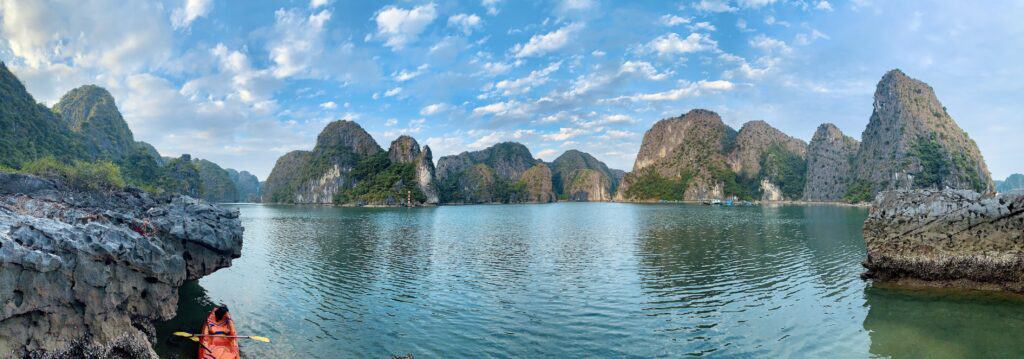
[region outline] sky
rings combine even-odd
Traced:
[[[644,133],[654,122],[701,107],[718,112],[727,124],[737,129],[749,120],[763,120],[793,136],[809,141],[818,125],[828,121],[858,140],[870,117],[875,83],[893,67],[930,84],[955,120],[977,142],[996,180],[1024,170],[1024,65],[1024,1],[723,0],[667,1],[555,0],[379,1],[307,0],[297,1],[147,0],[0,0],[0,57],[23,82],[36,100],[51,106],[68,90],[89,83],[109,89],[137,139],[150,142],[166,157],[186,153],[266,178],[278,157],[289,151],[313,148],[317,134],[330,120],[349,119],[361,124],[385,150],[398,135],[406,134],[431,147],[435,158],[480,149],[506,140],[527,144],[535,157],[550,161],[569,148],[589,152],[615,169],[631,170]]]

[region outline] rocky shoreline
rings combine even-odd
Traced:
[[[863,276],[876,281],[900,284],[991,290],[1000,290],[1024,293],[1024,190],[995,195],[982,195],[974,191],[945,189],[941,190],[905,190],[884,192],[875,199],[863,229],[868,257],[863,264],[867,271]]]
[[[230,265],[241,253],[243,231],[236,211],[231,211],[185,196],[155,196],[134,188],[109,193],[80,191],[51,180],[25,175],[0,173],[0,335],[0,356],[35,357],[157,357],[152,348],[153,321],[169,319],[175,315],[179,287],[185,281],[199,278]]]

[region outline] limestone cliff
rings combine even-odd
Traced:
[[[1001,193],[1005,193],[1011,191],[1024,189],[1024,175],[1020,174],[1011,174],[1006,180],[1002,181],[998,184],[997,191]]]
[[[728,156],[728,162],[733,172],[753,179],[760,175],[761,169],[762,156],[772,148],[778,146],[801,157],[805,157],[807,144],[803,141],[792,137],[771,126],[763,121],[751,121],[744,124],[736,135],[734,145]]]
[[[522,144],[511,142],[497,144],[484,150],[443,157],[438,160],[437,169],[437,178],[440,190],[441,201],[448,203],[483,203],[550,202],[555,200],[553,195],[548,198],[547,193],[553,193],[550,170],[546,166],[542,169],[537,169],[524,181],[524,174],[543,162],[533,158],[529,150]]]
[[[260,193],[261,202],[268,203],[286,203],[294,201],[294,194],[297,184],[302,176],[301,172],[309,162],[312,156],[310,151],[295,150],[287,153],[279,158],[261,188]]]
[[[602,162],[587,153],[576,150],[569,150],[562,154],[551,163],[552,174],[552,182],[556,193],[560,198],[573,201],[610,201],[620,178]]]
[[[616,200],[653,200],[660,199],[683,200],[700,200],[708,198],[719,198],[724,196],[724,177],[732,175],[727,164],[726,149],[732,148],[736,135],[736,131],[724,124],[718,114],[707,110],[695,109],[681,116],[658,121],[645,134],[632,171],[625,175],[615,195]]]
[[[861,188],[868,188],[871,194],[884,189],[919,188],[940,188],[969,189],[984,192],[992,191],[994,186],[986,165],[975,142],[960,128],[939,101],[931,87],[925,83],[909,77],[899,70],[892,70],[885,74],[877,86],[874,96],[873,112],[862,137],[862,141],[853,168],[854,184]]]
[[[380,148],[371,136],[354,121],[334,121],[322,131],[312,151],[292,151],[279,159],[263,187],[261,197],[264,202],[356,205],[409,206],[438,203],[438,197],[433,178],[434,170],[429,147],[422,151],[415,140],[407,136],[398,137],[387,152]]]
[[[177,306],[178,288],[184,281],[197,279],[229,265],[241,254],[242,228],[237,213],[182,196],[157,197],[133,188],[111,193],[84,192],[53,181],[25,175],[0,173],[0,354],[20,357],[45,351],[49,354],[60,353],[77,342],[104,348],[100,352],[116,352],[123,357],[155,357],[150,344],[154,331],[152,322],[173,318]],[[132,228],[140,228],[144,235]]]
[[[118,161],[131,152],[135,145],[133,134],[117,108],[113,97],[106,89],[93,85],[86,85],[74,89],[65,94],[59,102],[54,105],[53,110],[59,115],[66,126],[79,135],[81,141],[90,158]]]
[[[804,190],[804,200],[809,201],[832,202],[843,200],[850,181],[851,167],[859,147],[859,142],[852,138],[843,134],[836,126],[830,123],[826,123],[819,126],[808,146],[807,153],[807,172]]]
[[[417,141],[411,137],[402,135],[391,143],[388,153],[388,158],[393,163],[414,165],[415,171],[415,179],[417,187],[422,191],[426,198],[425,202],[429,204],[437,204],[439,199],[435,182],[435,168],[433,164],[431,152],[429,146],[424,146],[422,152]]]
[[[225,170],[235,187],[237,196],[234,202],[258,202],[259,200],[260,182],[256,176],[246,171],[239,171],[229,168]]]
[[[867,250],[867,259],[863,264],[868,270],[864,277],[889,282],[1018,291],[1024,293],[1024,192],[1014,192],[992,196],[984,196],[969,190],[947,190],[900,190],[883,192],[875,199],[863,229]]]
[[[525,197],[520,201],[531,203],[547,203],[556,201],[557,197],[554,191],[551,179],[552,175],[548,166],[542,163],[538,164],[525,171],[519,181],[525,186]]]
[[[728,155],[727,160],[733,172],[740,177],[739,182],[758,183],[761,194],[761,200],[772,201],[801,199],[805,183],[805,160],[807,144],[803,141],[787,135],[763,121],[749,121],[742,126]]]

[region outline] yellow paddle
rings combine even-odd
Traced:
[[[233,338],[237,338],[250,339],[262,342],[269,343],[270,339],[266,337],[258,336],[237,336],[217,335],[213,335],[193,334],[185,332],[174,332],[173,334],[177,336],[189,338],[194,341],[199,341],[199,337],[212,337]]]

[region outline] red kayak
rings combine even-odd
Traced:
[[[208,316],[202,331],[203,336],[200,336],[198,356],[199,359],[240,359],[240,353],[237,341],[233,336],[237,336],[233,322],[230,315],[224,307],[222,312],[218,313],[218,310],[223,308],[215,308]],[[231,338],[220,336],[231,336]]]

